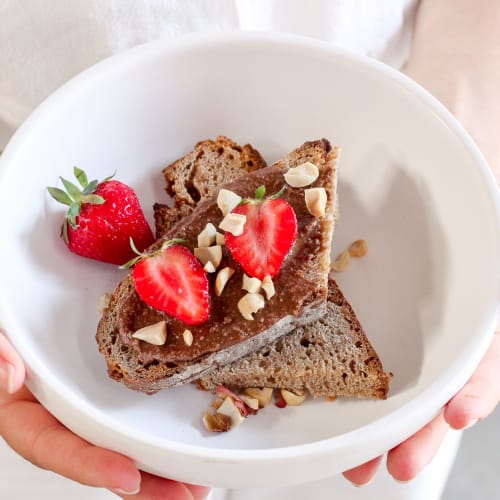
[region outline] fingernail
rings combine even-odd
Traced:
[[[15,369],[11,364],[7,363],[0,362],[0,387],[4,388],[4,389],[8,394],[12,394],[14,391],[14,381]]]
[[[116,488],[109,490],[119,495],[135,495],[139,493],[140,491],[140,485],[137,487],[132,491],[127,491],[122,489]]]
[[[471,428],[473,426],[477,423],[479,419],[473,419],[468,422],[468,423],[464,428],[464,430],[467,429]]]

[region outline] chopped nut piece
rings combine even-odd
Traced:
[[[195,257],[199,259],[201,263],[205,266],[207,262],[211,262],[215,269],[219,266],[222,259],[222,248],[218,245],[209,247],[195,248],[194,253]]]
[[[302,404],[306,398],[306,393],[296,394],[290,391],[283,389],[280,390],[281,395],[286,403],[291,406],[298,406]]]
[[[325,215],[326,206],[327,200],[327,196],[326,192],[324,188],[309,188],[311,189],[306,189],[304,193],[306,205],[308,210],[313,216],[317,217],[321,217]]]
[[[198,247],[209,247],[215,243],[216,239],[216,235],[217,231],[215,226],[209,222],[205,227],[199,234],[197,238],[198,243]]]
[[[211,261],[208,261],[204,266],[203,270],[204,269],[207,273],[213,273],[217,270],[216,269]]]
[[[346,269],[349,263],[350,257],[350,256],[348,251],[344,251],[338,255],[335,260],[332,264],[331,266],[331,270],[335,272],[340,272]]]
[[[96,307],[98,312],[102,314],[107,306],[109,305],[111,294],[107,293],[106,293],[99,297]]]
[[[193,342],[193,335],[191,331],[187,329],[183,331],[183,338],[184,342],[187,346],[191,346]]]
[[[301,187],[307,186],[311,184],[317,179],[319,175],[319,171],[316,165],[310,162],[306,162],[301,164],[296,167],[290,168],[287,173],[284,174],[284,178],[289,185],[296,188]]]
[[[272,298],[275,294],[275,288],[272,280],[270,276],[268,275],[263,279],[261,287],[265,292],[268,300]]]
[[[228,431],[231,427],[231,421],[229,417],[225,415],[218,413],[214,414],[209,411],[206,411],[203,417],[203,422],[206,429],[210,432],[224,432]]]
[[[248,293],[239,300],[237,305],[239,310],[243,317],[247,320],[253,320],[253,314],[265,307],[265,302],[263,296],[257,293]]]
[[[229,213],[224,218],[221,222],[219,226],[223,231],[229,232],[235,236],[238,236],[242,234],[244,230],[244,226],[246,222],[246,216],[241,214]]]
[[[221,189],[218,194],[217,199],[217,204],[223,215],[225,216],[229,213],[241,202],[242,198],[234,192],[225,189]]]
[[[227,283],[235,271],[229,267],[225,267],[219,271],[216,277],[214,288],[215,294],[220,297]]]
[[[273,388],[245,388],[244,393],[248,396],[257,400],[260,408],[264,408],[271,402],[273,394]]]
[[[215,241],[216,245],[224,246],[225,244],[225,237],[222,233],[216,232],[216,239]]]
[[[138,330],[131,335],[135,338],[154,345],[161,345],[165,344],[167,336],[167,327],[165,321],[160,321],[158,323],[144,327]]]
[[[238,426],[244,419],[239,410],[234,403],[231,397],[227,396],[224,401],[218,409],[216,414],[226,415],[230,420],[230,428],[232,429]]]
[[[243,276],[243,280],[242,289],[247,291],[250,293],[256,293],[260,291],[262,281],[257,278],[253,277],[249,277],[248,275],[244,274]]]
[[[256,399],[244,394],[242,394],[238,396],[248,407],[254,410],[258,410],[259,408],[259,401]]]
[[[348,251],[350,256],[355,257],[362,257],[366,255],[368,250],[367,244],[366,240],[362,239],[361,240],[357,240],[352,243],[349,247]]]

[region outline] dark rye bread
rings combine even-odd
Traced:
[[[157,203],[153,207],[157,239],[182,218],[190,214],[198,202],[203,200],[215,194],[220,185],[228,183],[247,173],[266,167],[266,163],[258,151],[248,144],[242,146],[225,136],[219,136],[214,140],[208,139],[197,143],[192,151],[174,162],[163,169],[167,194],[172,198],[173,206]]]
[[[189,327],[194,337],[192,346],[185,345],[182,334],[187,327],[180,322],[148,307],[136,294],[131,276],[127,276],[114,291],[99,323],[96,336],[100,351],[106,359],[109,375],[133,389],[148,393],[194,380],[217,368],[257,350],[300,325],[314,321],[326,313],[327,279],[330,263],[330,252],[336,191],[336,168],[338,152],[325,139],[306,143],[292,152],[284,160],[245,175],[224,187],[246,197],[252,196],[258,186],[265,185],[268,193],[277,192],[284,184],[283,174],[291,167],[309,160],[317,165],[320,173],[313,186],[324,187],[327,193],[326,215],[318,219],[309,214],[305,205],[303,188],[287,188],[283,196],[294,208],[298,221],[298,237],[274,282],[277,294],[268,301],[265,308],[256,313],[254,322],[245,320],[238,311],[236,304],[242,295],[241,284],[243,272],[225,248],[221,265],[233,267],[236,272],[228,283],[221,297],[211,296],[212,312],[208,321],[203,324]],[[183,219],[164,235],[163,239],[182,238],[189,249],[196,247],[197,236],[208,221],[218,226],[222,217],[214,196],[198,203],[192,213]],[[154,346],[133,338],[132,335],[137,329],[163,320],[167,322],[167,343],[163,346]],[[160,240],[153,245],[153,249],[162,245]]]
[[[219,384],[235,390],[250,387],[269,387],[289,390],[298,394],[308,392],[315,397],[335,397],[346,396],[363,398],[386,399],[389,388],[389,376],[385,372],[377,354],[368,339],[354,311],[342,293],[334,279],[330,278],[327,307],[327,313],[320,319],[313,323],[298,328],[269,345],[262,347],[259,351],[211,372],[198,380],[197,384],[201,389],[214,390]]]

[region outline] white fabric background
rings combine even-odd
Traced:
[[[11,134],[43,99],[72,76],[103,58],[132,46],[157,39],[172,39],[184,33],[206,31],[249,30],[284,31],[318,38],[379,59],[399,68],[407,55],[416,0],[154,0],[1,0],[0,8],[0,149]],[[458,434],[450,434],[448,447],[444,448],[435,464],[412,486],[395,484],[386,474],[380,474],[369,488],[357,490],[338,477],[291,490],[281,490],[228,492],[214,491],[213,500],[287,499],[322,498],[364,499],[383,498],[387,500],[437,498],[458,443]],[[30,498],[45,499],[101,499],[114,497],[109,492],[82,487],[50,473],[35,469],[0,442],[0,461],[2,465],[0,479],[0,496],[13,500]]]

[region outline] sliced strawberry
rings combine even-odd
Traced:
[[[242,235],[235,236],[227,231],[225,237],[226,245],[234,258],[249,276],[258,278],[262,280],[267,276],[274,277],[280,269],[284,259],[289,252],[297,236],[297,221],[295,213],[291,205],[284,200],[273,196],[267,199],[262,199],[265,192],[262,187],[257,189],[255,200],[246,200],[231,212],[247,216]]]
[[[152,308],[163,312],[189,325],[204,323],[210,315],[209,286],[207,276],[200,263],[188,249],[181,245],[174,244],[163,249],[156,253],[138,260],[132,272],[133,279],[136,290],[141,299]]]

